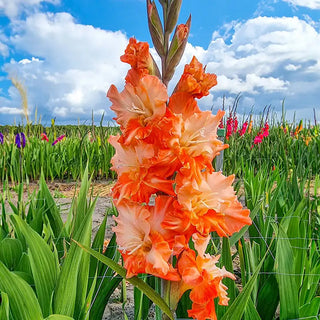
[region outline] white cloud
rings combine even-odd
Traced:
[[[215,32],[208,48],[197,47],[187,44],[185,53],[169,86],[169,92],[173,89],[183,71],[184,65],[190,62],[194,54],[200,62],[207,65],[207,71],[216,73],[218,77],[218,85],[211,90],[209,96],[198,101],[201,109],[222,107],[222,96],[226,94],[226,108],[233,104],[235,94],[243,93],[238,110],[245,113],[249,113],[253,105],[258,109],[270,104],[280,109],[282,99],[286,97],[286,105],[288,109],[300,108],[308,111],[318,106],[320,81],[320,35],[312,23],[296,18],[257,17],[242,23],[231,22],[225,28],[227,36]],[[60,120],[90,119],[92,109],[97,116],[106,111],[106,120],[114,116],[109,109],[110,103],[106,97],[106,91],[113,82],[121,91],[128,66],[119,60],[128,42],[126,35],[120,32],[112,32],[76,23],[73,17],[67,13],[48,14],[38,13],[30,16],[24,21],[17,21],[13,24],[14,32],[8,42],[11,47],[25,53],[25,58],[19,61],[13,60],[5,65],[5,70],[17,76],[27,87],[30,110],[37,107],[38,113],[47,119],[57,116]],[[20,105],[20,98],[15,88],[10,88],[8,99],[0,98],[0,105],[10,108],[15,108]]]
[[[6,36],[0,31],[0,55],[4,56],[2,57],[7,57],[9,54],[9,48],[6,43],[8,40]]]
[[[8,46],[4,43],[0,41],[0,55],[4,56],[4,57],[8,56],[9,50]]]
[[[255,104],[262,107],[273,103],[280,108],[282,99],[287,97],[286,102],[288,108],[310,108],[318,105],[320,81],[320,34],[311,24],[296,17],[289,18],[285,17],[259,17],[235,25],[233,35],[228,42],[224,36],[216,33],[207,50],[201,54],[202,60],[198,59],[207,66],[207,71],[216,73],[218,77],[218,85],[210,91],[215,95],[227,93],[235,95],[241,92],[249,100],[241,99],[242,103],[254,99]],[[188,46],[186,55],[190,56],[189,52]]]
[[[108,107],[109,103],[105,93],[113,82],[119,86],[123,85],[128,66],[119,60],[128,42],[127,38],[123,33],[106,31],[90,26],[78,24],[74,21],[73,17],[67,13],[48,14],[38,13],[29,17],[24,21],[19,21],[19,29],[16,34],[11,36],[10,41],[11,45],[18,49],[27,53],[31,57],[23,59],[18,62],[13,60],[4,67],[9,74],[13,74],[23,81],[27,88],[30,108],[38,107],[38,113],[48,117],[59,116],[71,118],[86,114],[86,118],[92,111],[104,109],[112,114]]]
[[[2,12],[11,19],[17,17],[20,13],[24,11],[28,11],[32,9],[37,9],[43,1],[44,2],[56,4],[57,4],[61,1],[59,0],[0,0],[0,13]]]
[[[315,9],[320,9],[320,0],[282,0],[289,3],[295,6],[308,7],[306,8]]]
[[[285,66],[285,69],[289,71],[296,71],[300,69],[301,67],[301,65],[299,65],[289,64]]]
[[[21,115],[23,113],[21,109],[8,107],[0,107],[0,114],[4,114],[17,115]]]
[[[23,65],[26,64],[34,62],[40,62],[40,60],[38,58],[32,57],[31,61],[30,59],[23,59],[18,62],[18,63]]]

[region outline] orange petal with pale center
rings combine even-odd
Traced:
[[[194,180],[189,180],[188,177],[182,177],[179,173],[176,179],[177,183],[177,194],[179,203],[191,212],[191,222],[201,234],[206,235],[213,231],[217,232],[219,236],[226,236],[231,235],[235,232],[239,231],[244,225],[251,225],[251,220],[249,216],[250,210],[243,209],[235,194],[233,187],[231,186],[234,179],[234,175],[227,177],[223,176],[221,172],[215,172],[211,173],[201,172],[202,180],[199,184]]]
[[[127,276],[130,277],[139,273],[150,273],[158,276],[177,281],[180,280],[178,273],[168,262],[172,252],[168,244],[160,234],[152,229],[152,226],[149,220],[153,220],[151,211],[149,206],[141,205],[133,202],[123,201],[117,204],[118,216],[114,218],[117,224],[113,229],[117,236],[117,242],[120,250],[123,255],[125,268],[127,269]]]
[[[121,128],[125,128],[131,119],[138,119],[140,123],[140,126],[144,126],[150,122],[161,119],[164,115],[166,111],[166,104],[168,97],[166,87],[156,76],[147,75],[141,78],[137,86],[133,86],[130,82],[126,84],[124,89],[120,94],[114,85],[111,86],[107,94],[108,97],[112,103],[111,109],[115,112],[117,117],[115,119]]]

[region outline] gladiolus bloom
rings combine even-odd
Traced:
[[[201,174],[203,180],[198,184],[181,175],[177,175],[177,194],[179,203],[191,212],[191,224],[195,226],[198,232],[202,234],[208,234],[216,230],[219,236],[228,236],[240,230],[243,226],[252,224],[249,215],[249,210],[243,209],[235,194],[232,185],[234,179],[234,175],[227,177],[223,176],[221,172],[216,172],[210,173],[205,172]]]
[[[264,138],[269,136],[269,127],[268,122],[265,122],[265,126],[261,128],[259,132],[255,138],[254,137],[253,145],[251,146],[251,150],[252,149],[254,145],[262,143],[262,142]]]
[[[248,125],[248,121],[245,121],[242,126],[242,128],[238,131],[240,132],[238,132],[240,136],[243,136],[245,133],[247,129]]]
[[[181,78],[176,87],[175,92],[187,92],[191,94],[194,98],[200,98],[208,95],[211,88],[217,84],[217,78],[215,74],[205,73],[205,69],[199,61],[194,57],[193,58],[190,64],[185,66],[184,72]]]
[[[18,133],[15,138],[15,142],[16,146],[20,149],[20,148],[24,148],[26,144],[26,138],[24,133],[22,132],[20,133]]]
[[[152,207],[140,205],[133,202],[122,201],[117,207],[120,216],[114,218],[117,224],[113,229],[117,234],[117,240],[119,248],[123,255],[125,266],[127,270],[127,277],[131,277],[140,273],[149,273],[167,279],[177,281],[181,278],[169,262],[172,251],[168,243],[164,238],[159,229],[153,229],[157,224],[150,222],[159,219]],[[160,228],[161,219],[158,224]]]
[[[294,132],[294,136],[297,137],[299,133],[303,130],[303,124],[302,119],[299,124],[296,128]]]
[[[2,132],[0,132],[0,144],[3,144],[4,142],[4,134],[3,136]]]
[[[111,86],[107,94],[112,103],[111,109],[115,112],[117,116],[115,119],[123,131],[130,126],[130,128],[134,128],[134,131],[124,135],[129,137],[128,144],[134,136],[147,137],[155,124],[162,119],[166,112],[166,102],[168,98],[166,88],[163,84],[156,76],[147,75],[140,79],[136,87],[129,83],[127,83],[123,91],[120,94],[114,85]]]
[[[41,133],[41,141],[45,141],[49,142],[49,139],[45,133]]]
[[[235,280],[235,277],[230,272],[226,271],[224,267],[221,269],[216,266],[219,260],[219,256],[214,257],[207,254],[203,256],[201,255],[196,256],[194,251],[190,250],[185,250],[178,261],[178,269],[185,284],[183,289],[191,289],[190,298],[193,302],[192,309],[188,311],[188,315],[199,320],[213,319],[217,319],[215,310],[214,299],[219,298],[219,304],[224,306],[228,305],[227,288],[222,282],[223,278],[228,277]]]
[[[250,134],[252,132],[253,124],[253,120],[250,120],[250,122],[248,128],[248,133]]]
[[[58,137],[52,144],[52,146],[56,145],[58,142],[62,141],[65,137],[65,135],[62,135]]]
[[[226,126],[226,140],[229,140],[229,137],[232,135],[234,126],[233,121],[234,120],[231,114],[230,114],[228,118],[227,117]]]

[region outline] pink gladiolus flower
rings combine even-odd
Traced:
[[[62,141],[65,137],[65,135],[62,135],[58,137],[52,144],[52,146],[56,145],[58,142]]]
[[[248,125],[248,121],[245,121],[243,124],[242,128],[238,131],[239,135],[242,136],[244,135],[247,129]]]

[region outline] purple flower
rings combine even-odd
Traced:
[[[26,138],[24,133],[22,132],[17,134],[15,139],[15,143],[19,149],[22,148],[24,148],[26,144]]]
[[[62,135],[58,137],[52,144],[52,146],[53,146],[65,138],[65,135]]]
[[[0,131],[0,144],[3,144],[4,142],[4,136]]]

